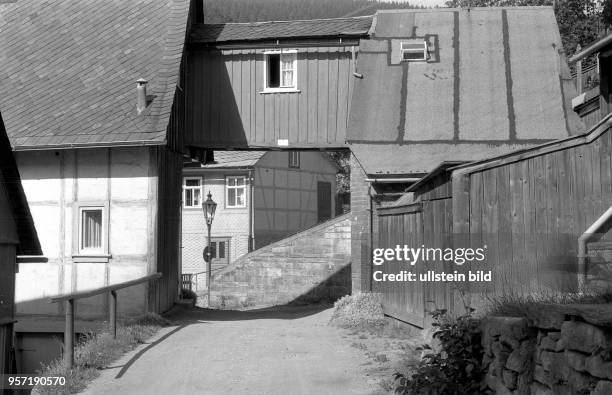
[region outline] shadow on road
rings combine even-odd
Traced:
[[[165,316],[172,321],[177,321],[183,324],[206,321],[243,321],[263,319],[278,319],[291,320],[303,318],[315,314],[332,307],[332,305],[320,304],[321,305],[297,306],[292,306],[284,305],[243,311],[233,310],[219,310],[195,307],[191,308],[177,308]]]

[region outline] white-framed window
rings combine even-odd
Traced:
[[[200,208],[202,201],[202,181],[201,177],[184,177],[183,182],[183,204],[185,208]]]
[[[288,92],[297,91],[297,50],[281,50],[279,51],[269,51],[264,53],[265,58],[264,79],[264,92]]]
[[[420,41],[413,40],[406,42],[400,42],[401,61],[425,61],[428,59],[427,44],[425,41]]]
[[[246,207],[246,176],[226,176],[226,207],[233,208]]]
[[[105,253],[106,230],[105,221],[105,212],[104,207],[84,206],[79,208],[79,221],[78,244],[78,253],[82,255],[85,254],[96,254],[100,255]]]
[[[288,160],[288,166],[291,168],[299,168],[300,166],[300,152],[298,151],[289,151],[288,154],[289,159]]]
[[[229,247],[230,239],[228,238],[213,237],[210,244],[211,248],[211,255],[212,263],[217,264],[229,264]]]

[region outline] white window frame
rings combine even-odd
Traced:
[[[203,200],[203,182],[202,177],[192,176],[183,177],[183,191],[182,195],[183,205],[184,208],[201,208],[201,204]],[[194,205],[187,205],[186,193],[187,189],[194,190],[200,189],[200,196],[198,204]],[[187,186],[187,180],[197,180],[199,183],[199,187]]]
[[[74,262],[107,262],[111,256],[109,253],[109,204],[105,201],[99,201],[95,202],[87,202],[85,203],[79,202],[74,206],[73,217],[73,236],[72,257]],[[82,248],[83,236],[82,222],[83,216],[83,212],[89,210],[102,210],[101,248]]]
[[[400,58],[402,62],[426,62],[428,58],[428,51],[427,42],[423,40],[422,42],[406,41],[400,42]],[[422,54],[422,58],[414,59],[404,59],[404,53],[415,53]],[[422,48],[404,48],[404,45],[410,45],[412,46],[422,44]]]
[[[226,208],[230,209],[239,208],[245,208],[247,205],[247,177],[242,175],[231,175],[225,177],[225,204]],[[244,197],[242,205],[230,205],[229,192],[230,189],[240,189],[240,188],[244,189]],[[242,178],[243,180],[243,186],[229,186],[229,179],[233,179],[233,178],[237,179]]]
[[[259,93],[291,93],[300,92],[297,87],[298,75],[298,70],[297,53],[299,52],[295,49],[283,49],[279,50],[263,51],[264,56],[263,81],[263,90]],[[285,54],[293,54],[293,84],[290,86],[268,87],[268,69],[269,55],[282,55]],[[282,60],[279,59],[280,63],[279,68],[279,72],[280,84],[282,84]]]

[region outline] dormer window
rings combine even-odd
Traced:
[[[286,92],[297,92],[297,50],[283,50],[281,51],[264,52],[265,60],[264,88],[263,93]]]
[[[417,61],[427,61],[428,56],[427,47],[427,43],[424,41],[410,41],[408,42],[401,42],[400,45],[401,57],[402,61],[410,61],[408,62]]]

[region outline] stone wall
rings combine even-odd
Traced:
[[[211,308],[243,308],[262,307],[292,303],[309,303],[334,300],[351,292],[351,220],[348,214],[336,218],[247,254],[213,276],[211,292]]]
[[[590,394],[597,395],[612,394],[612,318],[612,309],[610,305],[576,305],[560,306],[554,305],[540,309],[530,317],[525,318],[507,317],[489,317],[483,321],[483,344],[485,353],[483,364],[487,369],[486,385],[497,394]]]

